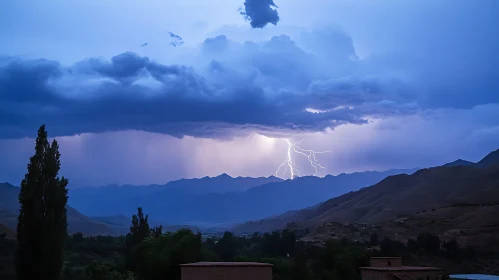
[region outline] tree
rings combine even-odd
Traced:
[[[428,233],[420,233],[417,238],[417,242],[420,248],[421,248],[426,252],[431,254],[435,254],[439,252],[440,248],[440,240],[438,236]]]
[[[468,245],[465,250],[464,253],[465,257],[473,259],[476,256],[474,248],[472,246]]]
[[[226,231],[223,236],[218,242],[216,245],[215,249],[218,255],[225,261],[234,261],[237,255],[237,244],[236,239],[233,234],[233,233]]]
[[[5,241],[6,233],[0,233],[0,260],[2,260],[2,262],[0,262],[0,271],[1,273],[4,268],[3,262],[4,263],[3,257],[5,249],[4,247],[5,247],[4,243]]]
[[[395,241],[390,239],[386,236],[381,243],[380,246],[382,255],[387,256],[402,256],[406,253],[406,248],[404,244],[399,241]]]
[[[144,216],[142,208],[138,206],[137,214],[132,215],[132,224],[130,227],[130,233],[126,237],[126,259],[125,263],[126,268],[132,271],[136,271],[136,264],[137,262],[136,257],[133,252],[135,247],[141,243],[145,239],[151,235],[151,229],[148,223],[148,215]]]
[[[167,233],[157,237],[150,237],[145,239],[134,248],[134,253],[136,262],[134,272],[139,280],[180,279],[180,264],[200,261],[202,258],[202,240],[200,234],[195,234],[191,231],[187,229],[183,229],[173,233]]]
[[[331,239],[325,242],[320,259],[323,267],[324,268],[331,271],[334,270],[337,260],[338,255],[340,255],[344,249],[343,245],[340,241]]]
[[[38,129],[38,136],[36,140],[35,153],[30,159],[25,177],[22,181],[19,196],[20,210],[18,218],[17,235],[16,267],[17,279],[62,279],[63,251],[67,234],[67,222],[66,205],[68,200],[67,189],[68,180],[63,177],[59,179],[58,174],[61,167],[59,149],[56,139],[50,144],[48,140],[44,124]]]
[[[132,273],[128,272],[123,272],[119,271],[115,265],[107,263],[100,263],[95,261],[89,265],[85,267],[85,273],[90,279],[97,280],[134,280]]]
[[[379,239],[377,233],[373,233],[370,237],[370,240],[369,245],[374,246],[378,245],[379,241]]]
[[[144,216],[143,211],[141,207],[138,207],[137,215],[134,214],[132,217],[132,225],[130,226],[130,230],[132,246],[136,246],[137,245],[143,240],[150,235],[151,231],[151,229],[148,223],[148,215]]]
[[[281,256],[286,256],[293,253],[296,243],[296,237],[295,233],[287,229],[284,229],[281,234],[282,244],[281,252]]]
[[[308,257],[306,251],[306,244],[302,242],[298,242],[295,247],[295,251],[293,254],[292,280],[306,280],[310,278],[309,275],[309,270],[307,265],[307,261]]]
[[[461,250],[456,240],[454,239],[451,240],[443,243],[442,246],[445,250],[448,258],[452,258],[458,260],[460,259],[461,255]]]
[[[411,239],[410,238],[407,242],[407,249],[409,253],[415,253],[419,252],[420,247],[419,246],[419,245],[415,240]]]
[[[163,231],[163,226],[161,225],[157,226],[156,226],[152,228],[151,229],[150,235],[154,237],[158,237],[162,235]]]

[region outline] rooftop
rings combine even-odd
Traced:
[[[384,271],[437,271],[441,270],[440,268],[430,267],[416,267],[408,266],[392,267],[389,266],[385,267],[361,267],[359,268],[365,270]]]
[[[254,266],[263,267],[269,267],[274,265],[268,263],[248,262],[197,262],[195,263],[182,264],[179,266],[186,267],[204,267],[208,266],[223,267],[256,267]]]

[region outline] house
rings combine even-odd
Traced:
[[[432,267],[421,267],[403,266],[402,258],[398,257],[374,257],[370,259],[370,267],[360,267],[362,276],[362,280],[437,280],[441,278],[441,269]]]
[[[251,262],[196,262],[198,263],[181,264],[181,280],[272,280],[272,264]]]

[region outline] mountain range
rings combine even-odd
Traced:
[[[340,222],[374,224],[389,220],[401,215],[405,215],[450,205],[468,204],[479,205],[487,205],[499,203],[499,149],[484,157],[481,161],[474,163],[460,160],[438,167],[422,169],[410,175],[404,174],[389,176],[378,183],[368,187],[333,198],[308,208],[296,211],[290,211],[278,216],[246,223],[236,226],[232,230],[238,232],[269,231],[285,227],[288,223],[295,222],[302,223],[308,226],[318,226],[330,222]]]
[[[16,230],[19,207],[18,198],[20,188],[7,183],[0,183],[0,223],[6,226],[12,230]],[[110,235],[115,233],[111,229],[104,224],[91,219],[82,214],[70,206],[67,206],[68,232],[72,233],[77,232],[83,232],[89,235]]]
[[[283,180],[274,176],[257,178],[241,177],[234,178],[226,174],[215,177],[206,177],[198,179],[184,179],[170,182],[164,185],[134,186],[130,185],[80,188],[70,189],[67,211],[69,228],[69,233],[82,232],[88,235],[113,235],[126,233],[130,224],[130,216],[136,212],[137,207],[142,206],[151,217],[150,222],[153,226],[162,224],[166,231],[188,227],[196,231],[209,229],[239,222],[266,217],[282,213],[291,209],[298,209],[318,203],[328,197],[333,197],[374,183],[391,174],[410,173],[416,170],[390,170],[382,172],[363,172],[333,176],[329,175],[323,178],[310,176],[296,178],[292,180]],[[0,187],[0,223],[12,230],[16,228],[19,205],[18,201],[19,187],[4,182]]]
[[[238,232],[268,231],[285,227],[289,223],[300,223],[306,226],[318,226],[331,222],[341,222],[370,224],[383,223],[397,217],[450,205],[470,204],[477,205],[499,203],[499,150],[491,153],[478,162],[459,160],[437,167],[415,170],[390,170],[382,172],[368,171],[334,176],[329,175],[322,178],[310,176],[284,180],[272,176],[256,178],[240,177],[234,178],[226,174],[215,177],[206,177],[198,179],[184,179],[161,185],[137,186],[113,186],[71,189],[68,210],[69,232],[82,232],[89,235],[104,234],[122,234],[127,232],[131,216],[140,205],[149,216],[152,225],[177,224],[181,226],[164,226],[168,231],[190,226],[193,230],[218,225],[238,224],[231,230]],[[19,188],[7,183],[0,184],[0,223],[14,231],[17,221]]]
[[[185,179],[168,183],[164,185],[136,186],[112,186],[97,188],[81,188],[70,190],[69,204],[88,216],[109,216],[122,215],[129,216],[136,212],[137,207],[143,207],[144,211],[154,220],[169,224],[186,224],[204,226],[226,225],[280,214],[293,209],[299,209],[313,205],[330,198],[371,185],[390,175],[413,172],[416,170],[391,170],[382,172],[363,172],[347,174],[342,174],[335,176],[329,175],[322,178],[312,176],[300,177],[290,180],[282,180],[273,176],[265,178],[245,178],[241,177],[233,178],[226,174],[215,177],[206,177],[199,179]]]

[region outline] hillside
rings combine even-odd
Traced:
[[[381,235],[394,237],[398,236],[400,241],[405,241],[409,238],[415,239],[418,233],[423,231],[439,235],[443,241],[447,241],[455,238],[459,244],[464,244],[469,245],[484,251],[492,250],[499,251],[499,218],[496,213],[499,213],[499,203],[492,205],[457,205],[428,210],[420,213],[403,217],[382,223],[376,227]]]
[[[491,205],[454,205],[431,209],[421,212],[409,215],[405,215],[376,224],[356,224],[329,222],[317,227],[311,228],[309,233],[301,239],[309,241],[321,241],[333,237],[341,238],[344,237],[351,237],[361,241],[368,241],[372,233],[377,233],[380,239],[386,237],[406,243],[408,239],[416,239],[418,234],[422,232],[427,232],[438,235],[444,242],[455,238],[459,244],[471,246],[482,251],[495,250],[499,250],[499,219],[496,214],[499,213],[499,203]],[[295,229],[303,229],[306,227],[302,224],[292,224]]]
[[[18,201],[19,188],[7,183],[0,183],[0,222],[12,230],[14,230],[17,226],[17,219],[19,206]],[[67,205],[68,229],[70,233],[79,232],[89,235],[95,235],[100,234],[107,235],[113,233],[111,229],[104,224],[92,220],[71,207]]]
[[[470,166],[447,166],[420,170],[411,175],[399,175],[391,176],[372,186],[334,198],[313,207],[288,213],[259,221],[251,222],[236,226],[233,230],[239,232],[266,231],[281,228],[290,222],[305,222],[309,225],[317,226],[329,222],[365,223],[370,224],[382,222],[404,214],[410,214],[429,209],[460,203],[482,204],[499,202],[499,167],[493,161],[491,167],[481,168]]]
[[[173,187],[169,184],[162,187],[157,186],[127,187],[80,189],[71,190],[69,202],[83,213],[90,216],[107,216],[122,215],[129,216],[136,212],[137,207],[142,206],[151,219],[166,224],[185,224],[209,226],[210,222],[214,227],[218,224],[234,223],[276,215],[292,209],[299,209],[319,203],[326,198],[333,197],[374,184],[387,176],[406,172],[411,174],[414,170],[391,170],[383,172],[363,172],[333,176],[329,175],[323,178],[310,176],[296,178],[292,180],[280,181],[271,176],[267,180],[276,181],[252,187],[244,191],[221,193],[203,193],[191,191],[195,184],[196,190],[203,189],[221,189],[213,185],[220,181],[226,186],[232,185],[233,189],[237,189],[240,182],[261,182],[263,179],[239,178],[233,178],[225,174],[211,179],[192,179],[173,182]],[[201,182],[208,184],[203,187]],[[252,184],[246,183],[246,187]]]

